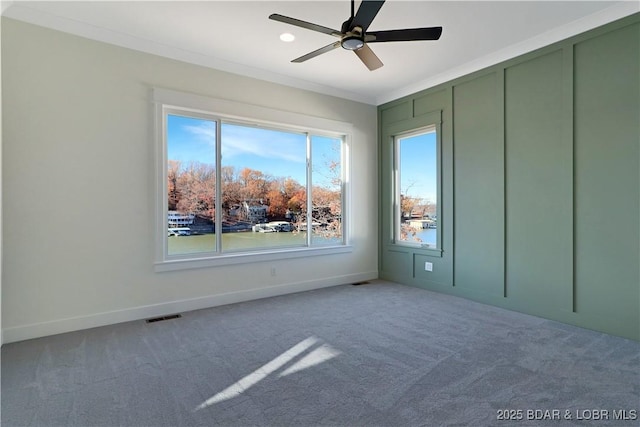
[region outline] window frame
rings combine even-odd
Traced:
[[[155,176],[156,184],[155,259],[154,268],[156,272],[239,264],[352,252],[350,241],[351,230],[350,163],[351,136],[353,132],[353,126],[349,123],[291,112],[282,111],[233,101],[212,98],[164,89],[154,88],[152,92],[152,101],[154,105],[154,144],[156,148]],[[168,158],[167,119],[170,114],[216,121],[216,165],[221,165],[221,139],[222,123],[230,123],[307,134],[307,150],[312,136],[319,136],[342,139],[341,159],[342,233],[341,244],[312,246],[310,232],[304,246],[258,248],[254,250],[221,252],[221,233],[216,233],[216,243],[215,252],[168,255],[167,232],[168,223],[167,212],[168,201],[167,186],[167,164]],[[221,169],[216,167],[216,193],[215,202],[217,214],[215,220],[216,230],[220,230],[221,215]],[[313,183],[311,179],[312,153],[307,152],[307,191],[310,197]],[[312,198],[307,196],[308,207]],[[308,210],[309,217],[312,211]]]
[[[442,145],[441,112],[437,111],[421,118],[420,126],[402,126],[401,129],[396,128],[390,135],[391,155],[391,194],[389,244],[396,247],[419,249],[427,255],[442,256],[443,250],[442,185]],[[437,221],[436,248],[424,243],[399,240],[401,221],[401,197],[400,178],[399,140],[431,132],[435,132],[436,140],[436,172],[437,182],[436,186],[437,200],[436,212]]]

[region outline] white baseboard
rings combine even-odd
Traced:
[[[14,342],[97,327],[194,310],[282,295],[299,292],[374,279],[378,277],[378,271],[371,271],[300,282],[214,295],[130,308],[126,309],[95,314],[7,328],[1,331],[4,344]]]

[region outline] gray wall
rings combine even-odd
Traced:
[[[2,22],[3,185],[4,257],[2,276],[2,324],[5,342],[266,296],[369,279],[377,277],[377,225],[377,185],[368,178],[377,169],[376,107],[149,55],[4,18]],[[351,174],[353,218],[351,253],[159,273],[154,273],[155,163],[154,156],[152,86],[261,106],[286,112],[297,112],[353,124]],[[270,275],[271,267],[277,268],[277,276]]]
[[[636,15],[462,78],[379,107],[381,174],[381,230],[380,263],[381,277],[614,334],[640,340],[640,151],[639,147],[640,87],[640,15]],[[439,230],[443,236],[442,256],[390,243],[391,163],[390,141],[393,134],[419,125],[421,117],[431,111],[443,111],[442,156],[443,213]],[[422,271],[425,259],[434,262],[434,272]]]

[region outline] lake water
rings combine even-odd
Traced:
[[[222,244],[225,252],[241,251],[245,250],[302,246],[306,245],[306,232],[279,232],[269,233],[247,232],[222,233]],[[215,251],[215,234],[202,234],[187,236],[174,236],[168,237],[168,255],[191,254]],[[437,229],[420,229],[415,236],[425,244],[436,245]],[[318,246],[336,244],[340,244],[341,240],[334,238],[327,238],[317,235],[312,235],[313,244]]]
[[[275,232],[271,233],[249,232],[222,233],[222,245],[225,252],[241,251],[245,250],[302,246],[306,245],[306,232]],[[189,254],[207,252],[215,251],[215,234],[200,234],[202,235],[180,236],[174,236],[168,237],[168,255]],[[341,244],[341,240],[334,238],[327,238],[317,235],[312,235],[312,244],[320,246],[324,245]]]
[[[428,244],[435,247],[437,242],[437,229],[430,228],[432,229],[419,229],[414,237],[420,239],[422,244]]]

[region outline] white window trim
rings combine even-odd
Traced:
[[[349,123],[292,112],[284,111],[232,101],[212,98],[160,88],[153,88],[151,97],[155,108],[154,133],[154,143],[156,148],[155,175],[156,184],[155,257],[154,270],[160,272],[277,260],[352,252],[354,248],[350,245],[351,227],[351,208],[350,185],[351,158],[350,150],[353,125]],[[167,256],[167,220],[166,216],[167,196],[165,189],[167,177],[167,151],[165,110],[173,108],[197,114],[213,115],[224,120],[258,123],[265,126],[285,129],[298,130],[324,136],[332,136],[344,138],[344,146],[342,162],[343,222],[343,244],[338,245],[311,247],[310,246],[260,249],[255,251],[197,255]]]
[[[442,198],[441,189],[442,172],[441,151],[441,123],[438,121],[428,125],[408,131],[395,134],[392,136],[393,152],[393,194],[392,231],[391,242],[393,245],[423,249],[430,251],[441,253],[442,249],[442,227],[441,202]],[[406,241],[399,240],[401,222],[399,216],[401,215],[400,198],[401,190],[400,186],[399,157],[399,140],[433,132],[436,134],[436,153],[437,175],[437,203],[438,227],[436,241],[436,247],[418,242]]]

